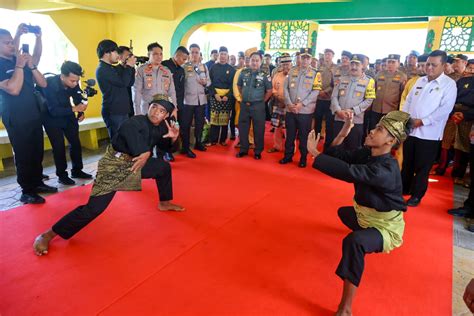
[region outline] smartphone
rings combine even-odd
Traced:
[[[39,26],[27,25],[26,24],[27,31],[30,33],[39,34],[41,30]]]
[[[23,44],[22,47],[22,53],[29,54],[29,45],[27,44]]]

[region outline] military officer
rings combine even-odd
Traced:
[[[265,103],[270,97],[272,93],[272,87],[271,80],[268,74],[261,69],[262,57],[258,52],[253,52],[250,57],[250,68],[243,69],[238,79],[238,88],[242,98],[240,113],[238,122],[241,147],[237,157],[240,158],[248,155],[249,145],[248,135],[250,126],[250,120],[253,124],[255,145],[254,154],[254,158],[259,160],[264,147],[265,115]]]
[[[162,46],[155,42],[147,46],[148,51],[149,61],[137,69],[135,83],[132,90],[133,94],[134,107],[135,115],[147,115],[149,105],[152,100],[154,95],[159,94],[167,95],[172,98],[172,103],[177,107],[176,95],[173,77],[171,72],[168,68],[161,65],[163,58]]]
[[[354,54],[351,59],[350,64],[350,75],[341,77],[340,82],[333,90],[331,101],[331,111],[335,114],[334,131],[334,135],[338,135],[344,125],[345,119],[353,116],[353,122],[354,126],[347,137],[343,141],[342,146],[347,150],[354,150],[360,147],[362,143],[364,131],[363,132],[364,113],[371,104],[375,98],[375,83],[373,79],[366,76],[362,69],[362,65],[363,55],[358,54]]]
[[[407,79],[407,75],[399,70],[400,60],[400,55],[390,54],[387,58],[387,69],[378,74],[375,79],[376,89],[376,98],[373,102],[372,109],[369,113],[369,130],[373,130],[383,115],[395,110],[399,110],[400,101]]]
[[[295,140],[297,134],[299,141],[299,148],[301,156],[298,167],[305,168],[307,161],[307,140],[311,127],[312,120],[316,105],[316,102],[319,92],[322,88],[322,83],[321,74],[310,66],[312,54],[312,48],[303,48],[300,50],[301,64],[299,67],[293,67],[290,71],[284,83],[284,91],[285,103],[287,107],[287,113],[285,119],[285,123],[287,131],[287,136],[285,142],[285,154],[279,163],[286,164],[291,162],[295,151]]]

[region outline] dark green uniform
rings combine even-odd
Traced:
[[[254,153],[259,155],[263,151],[264,143],[265,119],[265,102],[264,98],[266,91],[271,90],[272,88],[271,80],[268,76],[268,74],[261,70],[254,71],[249,68],[245,68],[240,74],[237,85],[242,89],[242,99],[239,120],[239,131],[241,146],[240,152],[247,153],[249,148],[248,133],[249,133],[250,123],[252,120],[255,140],[255,148]]]

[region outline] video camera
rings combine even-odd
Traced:
[[[97,81],[93,79],[89,79],[83,82],[87,85],[86,86],[83,91],[84,91],[86,98],[92,97],[96,95],[98,92],[97,90],[93,88],[95,86],[96,82]]]
[[[148,62],[149,58],[150,57],[144,56],[135,56],[136,58],[136,65],[139,66],[147,62]],[[130,51],[133,55],[133,44],[132,40],[130,40],[130,44],[129,49],[130,47]]]

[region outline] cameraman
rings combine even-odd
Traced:
[[[21,202],[35,204],[46,202],[38,193],[52,193],[57,192],[56,188],[44,184],[42,178],[42,166],[44,143],[41,116],[39,107],[34,92],[34,83],[41,87],[46,87],[46,81],[42,74],[38,71],[36,62],[40,60],[41,49],[35,49],[34,57],[24,50],[21,54],[14,46],[19,43],[19,38],[28,31],[23,23],[18,28],[15,41],[6,29],[0,29],[0,96],[2,120],[6,128],[14,153],[15,163],[17,171],[17,180],[22,189]],[[36,45],[41,48],[41,32],[36,33]]]
[[[119,46],[117,51],[119,55],[119,65],[123,67],[124,71],[126,69],[127,65],[126,66],[127,61],[133,54],[130,48],[126,46]],[[128,116],[131,117],[135,115],[134,112],[132,93],[131,87],[133,86],[135,80],[135,76],[127,89],[129,96],[129,112]]]
[[[133,55],[126,60],[125,67],[119,66],[113,66],[119,61],[118,48],[117,44],[113,41],[105,39],[99,43],[97,49],[97,54],[100,60],[99,66],[96,71],[96,77],[101,91],[103,95],[102,110],[102,115],[108,131],[111,140],[122,123],[129,118],[129,98],[127,89],[133,85],[135,73],[135,65],[136,59]]]
[[[82,151],[79,136],[79,127],[78,123],[84,120],[85,116],[83,112],[87,109],[87,103],[82,94],[83,92],[79,86],[79,81],[83,74],[83,71],[80,65],[74,62],[66,61],[61,65],[61,74],[47,78],[47,86],[43,91],[45,97],[47,102],[48,112],[44,114],[44,126],[51,143],[52,147],[58,182],[65,185],[72,185],[76,182],[68,177],[66,154],[64,140],[65,136],[70,145],[70,156],[72,163],[72,167],[71,174],[72,178],[91,179],[92,175],[83,172]],[[74,105],[75,106],[71,106],[71,98]],[[79,113],[76,119],[75,113]]]

